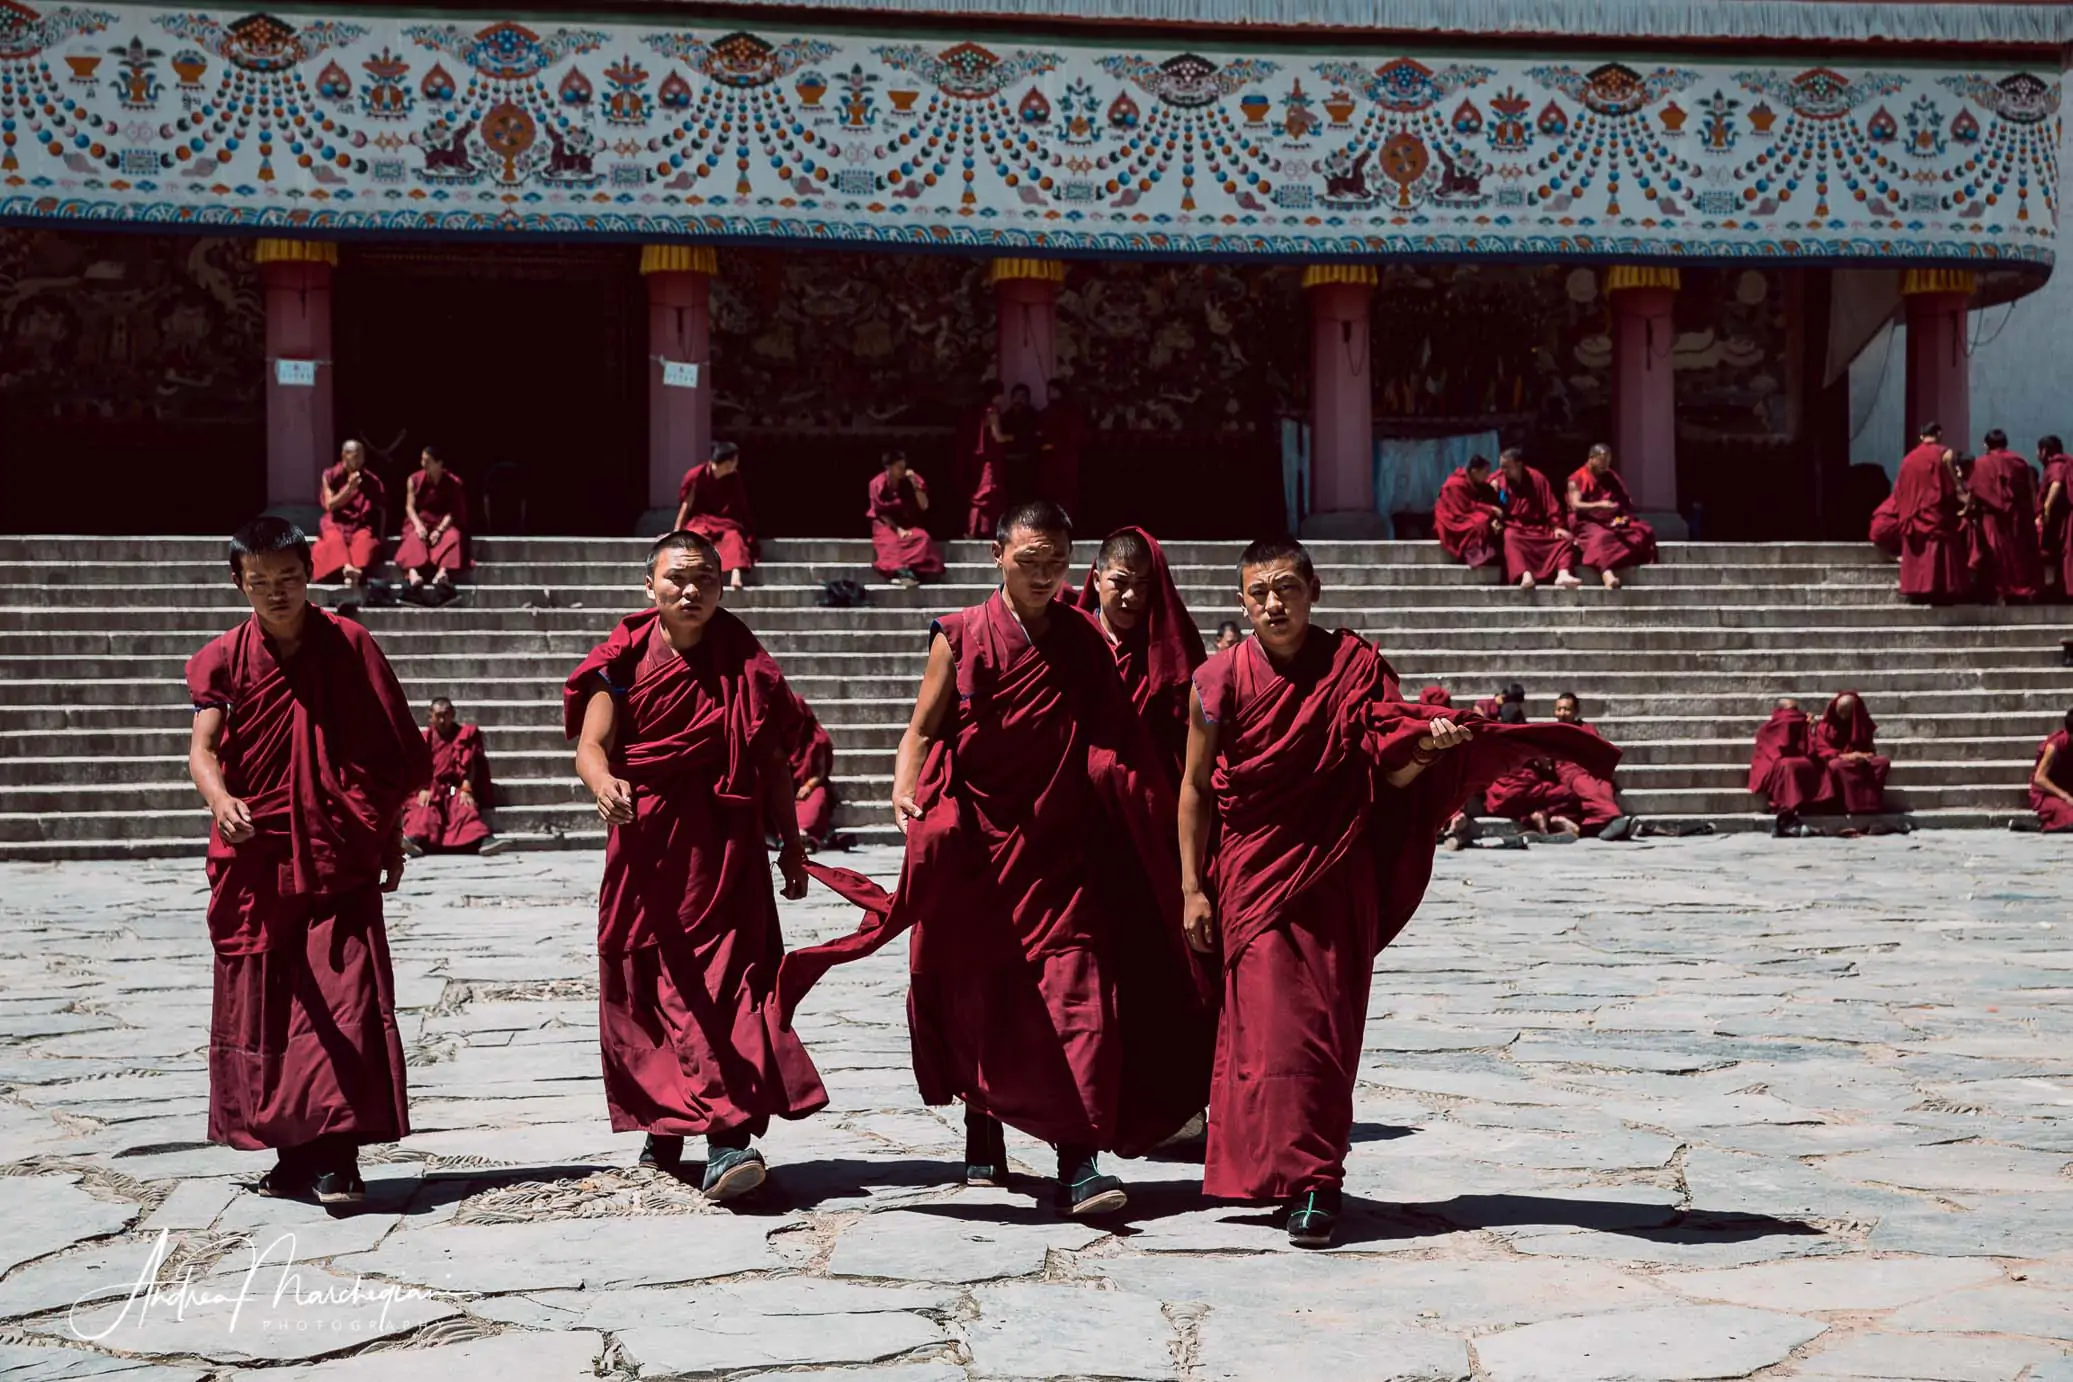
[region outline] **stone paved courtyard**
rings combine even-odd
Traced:
[[[1776,842],[1747,837],[1442,856],[1426,905],[1376,978],[1340,1247],[1313,1255],[1287,1249],[1270,1211],[1205,1203],[1187,1158],[1117,1163],[1134,1196],[1126,1222],[1099,1228],[1054,1220],[1035,1181],[1005,1192],[958,1188],[955,1120],[918,1104],[907,1067],[901,946],[829,977],[800,1018],[834,1101],[824,1115],[772,1131],[773,1190],[752,1213],[718,1212],[676,1182],[632,1169],[639,1139],[607,1130],[594,1043],[594,852],[418,862],[389,908],[418,1132],[370,1167],[367,1210],[346,1219],[239,1190],[268,1160],[203,1143],[209,973],[198,862],[5,866],[0,875],[0,1379],[359,1379],[796,1378],[928,1382],[970,1379],[1657,1379],[1755,1376],[2069,1382],[2073,1368],[2073,853],[2063,841],[1955,831],[1900,840]],[[850,911],[821,892],[786,916],[793,945],[849,928]],[[1049,1171],[1045,1148],[1010,1141],[1024,1169]],[[897,861],[877,850],[848,861],[884,876]]]

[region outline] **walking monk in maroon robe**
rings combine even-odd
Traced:
[[[709,1146],[701,1186],[712,1200],[730,1200],[756,1189],[766,1177],[762,1155],[748,1144],[767,1129],[769,1117],[803,1118],[828,1102],[817,1071],[800,1040],[780,1019],[773,991],[783,944],[764,839],[777,834],[785,897],[803,897],[807,884],[786,752],[793,698],[776,665],[741,621],[720,609],[723,561],[705,537],[681,531],[659,539],[649,553],[647,586],[656,607],[628,616],[571,674],[565,688],[565,730],[579,742],[575,767],[610,830],[599,902],[600,1031],[605,1093],[614,1131],[646,1131],[641,1163],[674,1174],[682,1170],[683,1138],[703,1133]]]
[[[465,492],[461,479],[448,470],[436,449],[428,445],[421,453],[421,467],[406,483],[405,521],[395,560],[405,571],[409,585],[416,590],[429,579],[436,592],[451,592],[453,574],[467,569],[465,542],[467,511]]]
[[[706,539],[717,550],[730,589],[742,590],[745,573],[754,568],[756,559],[754,531],[745,477],[740,473],[741,453],[735,442],[717,442],[712,445],[710,462],[688,469],[680,484],[680,504],[673,529],[692,532]]]
[[[1898,557],[1903,547],[1896,495],[1890,493],[1873,511],[1868,534],[1870,542],[1889,557]]]
[[[1402,702],[1394,673],[1369,644],[1349,631],[1312,628],[1309,613],[1322,592],[1306,549],[1287,538],[1255,542],[1241,555],[1240,596],[1256,635],[1198,669],[1179,819],[1184,924],[1198,951],[1221,950],[1224,991],[1210,1099],[1205,1192],[1216,1197],[1286,1201],[1288,1237],[1302,1247],[1327,1245],[1335,1232],[1353,1113],[1353,1094],[1375,957],[1409,919],[1429,882],[1438,831],[1471,793],[1527,755],[1575,756],[1597,772],[1609,770],[1618,750],[1569,726],[1458,725],[1444,708]]]
[[[263,517],[244,525],[228,544],[232,576],[252,607],[252,618],[204,646],[187,664],[186,679],[196,712],[189,761],[191,775],[210,811],[208,927],[214,955],[208,1139],[244,1150],[275,1148],[278,1162],[254,1187],[262,1194],[347,1205],[365,1199],[356,1148],[407,1136],[406,1075],[380,896],[399,886],[405,864],[399,822],[405,803],[430,779],[430,756],[394,674],[368,632],[308,605],[310,551],[303,534],[284,519]]]
[[[2041,557],[2047,586],[2056,588],[2062,600],[2073,594],[2073,456],[2068,456],[2059,437],[2050,434],[2038,442],[2038,460],[2043,469],[2043,497],[2040,502],[2038,520]]]
[[[1055,504],[1036,500],[1006,513],[993,552],[1004,586],[981,606],[941,617],[932,627],[929,663],[896,764],[893,807],[907,844],[900,886],[890,898],[863,878],[814,866],[813,872],[872,913],[856,935],[787,956],[782,984],[787,1011],[828,966],[863,956],[911,926],[909,1017],[917,1082],[927,1104],[965,1103],[966,1183],[1000,1184],[1007,1173],[1004,1122],[1057,1149],[1056,1210],[1077,1217],[1116,1212],[1127,1202],[1119,1180],[1099,1170],[1098,1151],[1141,1155],[1201,1111],[1207,1092],[1212,1027],[1203,986],[1180,930],[1171,790],[1096,624],[1060,598],[1071,561],[1069,519]]]
[[[894,450],[884,453],[882,474],[871,482],[868,493],[868,512],[874,549],[874,570],[889,581],[909,587],[942,578],[946,569],[940,547],[921,524],[930,503],[924,479],[910,468],[904,451]]]
[[[805,701],[794,694],[790,716],[791,726],[786,748],[798,828],[809,850],[824,848],[834,831],[836,801],[832,776],[834,752],[833,741]]]
[[[1177,785],[1184,762],[1192,674],[1207,656],[1198,627],[1173,581],[1161,547],[1147,531],[1126,526],[1105,538],[1078,600],[1081,609],[1092,614],[1112,648],[1121,679],[1166,768],[1169,784]]]
[[[1831,797],[1825,766],[1811,754],[1811,724],[1795,699],[1780,699],[1768,721],[1757,731],[1747,790],[1765,797],[1767,809],[1775,815],[1774,833],[1781,836],[1811,833],[1798,821],[1802,813],[1826,808]]]
[[[1497,564],[1503,557],[1502,533],[1504,513],[1496,488],[1489,483],[1490,462],[1478,454],[1444,480],[1437,498],[1434,517],[1435,533],[1444,550],[1473,569]]]
[[[322,515],[319,526],[319,538],[312,552],[313,580],[326,582],[338,576],[348,588],[363,584],[366,572],[378,559],[386,517],[387,501],[383,483],[367,466],[363,444],[356,440],[343,443],[340,462],[325,470],[321,478]]]
[[[1978,515],[1985,570],[1982,596],[1990,592],[2006,604],[2035,601],[2044,591],[2039,547],[2037,478],[2027,459],[2007,449],[2007,436],[1998,428],[1985,433],[1986,450],[1974,460],[1968,488]]]
[[[1563,508],[1547,480],[1526,463],[1523,448],[1508,448],[1500,454],[1501,490],[1506,504],[1503,532],[1507,580],[1529,590],[1541,581],[1551,580],[1558,589],[1577,589],[1582,582],[1572,573],[1580,555],[1572,532],[1563,525]]]
[[[1613,453],[1609,444],[1593,444],[1585,463],[1568,477],[1565,493],[1573,530],[1580,544],[1583,564],[1600,572],[1602,585],[1609,590],[1621,588],[1620,570],[1654,563],[1658,555],[1653,527],[1635,516],[1631,500],[1620,476],[1612,469]]]
[[[988,403],[981,416],[965,468],[965,486],[969,497],[965,534],[967,538],[989,540],[994,536],[1000,518],[1008,506],[1005,447],[1005,439],[1000,420],[1000,406],[997,400]]]
[[[433,758],[432,783],[418,794],[405,814],[403,826],[405,850],[415,855],[433,852],[471,852],[494,856],[507,845],[493,836],[483,814],[494,807],[494,788],[480,727],[460,723],[451,700],[440,696],[430,703],[430,724],[423,735]]]
[[[1904,597],[1928,603],[1954,603],[1970,597],[1972,585],[1966,540],[1961,525],[1962,490],[1942,438],[1940,425],[1932,422],[1921,427],[1919,444],[1902,460],[1893,494],[1901,526],[1900,589]]]
[[[2029,800],[2044,832],[2053,833],[2073,831],[2073,710],[2069,710],[2063,726],[2040,744],[2029,787]]]
[[[1828,783],[1825,795],[1849,814],[1879,814],[1885,812],[1884,786],[1890,770],[1890,759],[1875,752],[1876,726],[1857,692],[1846,689],[1834,698],[1813,730],[1810,740],[1810,754],[1826,768]]]

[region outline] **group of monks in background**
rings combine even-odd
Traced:
[[[442,603],[454,597],[453,576],[468,569],[467,533],[468,509],[464,482],[448,468],[436,447],[428,446],[421,451],[420,466],[405,482],[402,535],[393,559],[404,573],[406,593],[427,603]],[[313,581],[339,581],[352,592],[364,586],[379,563],[392,516],[384,483],[368,466],[365,445],[354,439],[341,446],[340,460],[322,473],[320,487],[321,513],[318,538],[313,548]]]
[[[1872,515],[1869,540],[1900,562],[1900,591],[1912,601],[1936,604],[1980,602],[2022,603],[2073,599],[2073,463],[2056,435],[2039,439],[2035,464],[2008,448],[2008,436],[1998,428],[1984,434],[1984,450],[1974,457],[1946,444],[1940,424],[1928,421],[1918,429],[1918,443],[1903,459],[1891,494]]]
[[[1601,442],[1590,448],[1585,463],[1570,474],[1560,497],[1544,475],[1527,463],[1523,447],[1503,449],[1494,475],[1486,457],[1476,456],[1442,482],[1435,509],[1433,530],[1445,550],[1472,568],[1502,565],[1506,581],[1526,590],[1547,582],[1558,589],[1577,589],[1583,583],[1577,572],[1584,567],[1598,572],[1602,586],[1615,590],[1622,586],[1621,572],[1657,560],[1656,539],[1652,527],[1637,515],[1622,479],[1613,468],[1613,448]]]

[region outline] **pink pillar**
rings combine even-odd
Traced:
[[[1673,308],[1680,275],[1676,269],[1618,267],[1607,271],[1606,284],[1614,318],[1615,414],[1612,442],[1616,460],[1637,510],[1665,514],[1677,512],[1675,389],[1672,355],[1675,334]]]
[[[1903,276],[1902,290],[1906,306],[1907,352],[1905,437],[1909,444],[1926,421],[1940,422],[1948,444],[1963,451],[1974,444],[1970,426],[1967,312],[1976,279],[1967,271],[1912,270]]]
[[[265,323],[267,451],[267,500],[269,508],[315,507],[319,498],[319,475],[332,459],[334,436],[332,337],[332,276],[337,251],[331,243],[261,240],[255,252],[263,284]]]
[[[671,269],[651,271],[645,275],[648,296],[649,412],[647,502],[651,508],[665,508],[674,514],[681,477],[691,466],[708,457],[712,439],[709,321],[710,272]],[[696,383],[685,383],[686,371],[669,366],[696,365]]]
[[[997,374],[1003,395],[1019,384],[1029,388],[1032,406],[1041,409],[1048,403],[1047,387],[1056,367],[1055,335],[1056,301],[1066,273],[1063,262],[1023,259],[1000,259],[993,262],[991,273],[997,308]]]
[[[1306,271],[1303,282],[1308,297],[1312,324],[1312,411],[1311,510],[1303,526],[1306,535],[1348,538],[1375,537],[1387,532],[1386,520],[1375,512],[1371,380],[1370,297],[1380,275],[1368,266],[1316,266]]]

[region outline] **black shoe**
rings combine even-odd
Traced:
[[[314,1196],[314,1178],[310,1172],[284,1152],[273,1167],[250,1187],[254,1193],[264,1197],[308,1201]]]
[[[642,1167],[672,1174],[678,1173],[681,1169],[684,1139],[680,1136],[657,1135],[649,1132],[646,1136],[637,1164]]]
[[[1342,1205],[1341,1192],[1337,1186],[1316,1189],[1299,1194],[1290,1201],[1286,1233],[1294,1246],[1317,1248],[1331,1246]]]
[[[999,1187],[1007,1184],[1009,1173],[1003,1126],[998,1120],[967,1105],[965,1112],[966,1142],[966,1161],[963,1178],[967,1186]]]
[[[1778,838],[1785,838],[1794,836],[1799,823],[1796,813],[1788,812],[1780,812],[1774,820],[1773,835]]]
[[[363,1203],[366,1198],[366,1186],[354,1161],[337,1168],[321,1172],[315,1177],[314,1190],[318,1202],[326,1206]]]
[[[1072,1217],[1093,1217],[1118,1212],[1127,1205],[1127,1197],[1118,1178],[1100,1173],[1093,1153],[1071,1154],[1062,1152],[1055,1203],[1058,1211]]]
[[[1627,840],[1634,832],[1636,822],[1634,818],[1622,815],[1607,823],[1600,832],[1599,839],[1612,842]]]
[[[716,1148],[709,1151],[701,1187],[702,1192],[708,1199],[718,1202],[742,1197],[760,1187],[766,1178],[767,1169],[761,1153],[752,1148]]]

